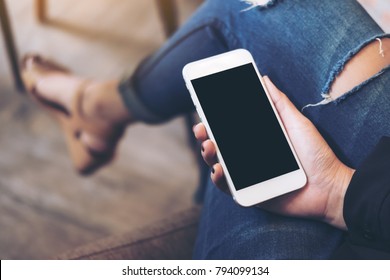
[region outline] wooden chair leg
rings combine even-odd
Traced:
[[[10,23],[6,5],[4,0],[0,0],[0,20],[2,31],[4,38],[7,55],[10,63],[15,85],[17,89],[21,92],[25,89],[21,79],[17,53],[14,41],[12,30]]]
[[[156,2],[162,22],[165,34],[168,37],[173,34],[176,30],[178,26],[178,20],[177,9],[176,4],[174,0],[156,0]]]
[[[47,0],[35,0],[35,11],[36,17],[39,22],[45,22],[47,18],[46,16],[47,4]]]

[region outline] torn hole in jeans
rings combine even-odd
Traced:
[[[315,107],[325,105],[333,102],[337,104],[359,90],[370,82],[377,78],[390,69],[390,34],[386,34],[377,36],[368,40],[350,52],[334,66],[324,87],[321,94],[322,100],[316,103],[307,105],[302,108],[302,111],[309,107]]]
[[[253,9],[256,8],[264,9],[272,6],[276,4],[278,0],[240,0],[240,2],[244,2],[246,4],[250,6],[246,8],[242,10],[241,11],[241,12],[245,12]]]

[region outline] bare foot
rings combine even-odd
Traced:
[[[111,159],[118,141],[127,124],[133,121],[117,90],[118,81],[100,82],[81,78],[74,75],[62,67],[55,64],[38,56],[25,56],[22,67],[22,75],[27,89],[32,96],[36,100],[53,114],[59,121],[66,135],[69,149],[76,167],[82,173],[90,173]],[[86,154],[82,152],[80,144],[84,147]]]

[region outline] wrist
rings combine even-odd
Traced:
[[[335,227],[344,230],[348,230],[344,219],[343,212],[345,195],[355,170],[345,165],[340,162],[340,166],[336,170],[335,175],[333,178],[333,183],[331,185],[324,218],[325,222]]]

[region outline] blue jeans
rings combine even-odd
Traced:
[[[340,72],[345,62],[366,44],[386,35],[355,0],[289,0],[279,1],[265,9],[256,8],[245,12],[246,4],[238,0],[208,0],[195,14],[160,50],[143,62],[129,80],[122,83],[121,90],[125,102],[131,111],[133,97],[127,97],[135,94],[146,111],[145,116],[151,115],[150,122],[163,121],[194,109],[181,75],[181,70],[186,63],[237,48],[247,48],[253,55],[261,73],[268,76],[292,101],[299,108],[321,101],[321,94],[327,92],[336,75]],[[203,259],[328,259],[343,240],[343,232],[320,222],[279,216],[256,208],[243,208],[235,204],[231,198],[218,190],[209,182],[206,187],[204,203],[194,258]],[[390,136],[390,97],[388,90],[390,86],[390,72],[388,67],[381,72],[328,105],[307,108],[303,112],[316,126],[339,158],[347,165],[356,168],[384,134]]]

